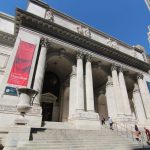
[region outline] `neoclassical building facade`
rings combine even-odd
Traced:
[[[150,73],[149,75],[150,66],[144,49],[141,45],[134,46],[130,46],[125,43],[72,18],[59,12],[40,1],[34,0],[30,0],[28,5],[27,10],[16,9],[16,16],[13,17],[0,12],[0,123],[0,127],[8,127],[15,124],[18,117],[23,113],[28,125],[34,127],[48,126],[54,122],[70,124],[75,128],[99,128],[100,124],[100,117],[104,116],[105,118],[112,117],[114,121],[120,122],[137,123],[140,125],[150,125],[150,95],[149,91]],[[23,108],[19,109],[22,105],[29,110],[24,113]],[[36,91],[34,95],[29,95],[31,89]]]

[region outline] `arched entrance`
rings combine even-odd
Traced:
[[[66,102],[66,97],[70,96],[69,95],[69,91],[66,96],[66,92],[65,88],[66,88],[65,84],[67,80],[68,80],[70,76],[69,76],[72,70],[72,64],[66,55],[58,55],[61,54],[56,52],[56,51],[53,53],[49,53],[47,57],[47,61],[46,68],[43,85],[42,96],[41,102],[42,110],[42,120],[45,121],[51,121],[58,122],[62,121],[63,112],[67,110],[63,110],[65,109],[70,109],[63,106],[65,100]]]
[[[53,117],[53,109],[55,104],[57,103],[60,91],[60,82],[58,76],[56,74],[49,71],[48,70],[45,74],[43,86],[42,95],[42,105],[41,103],[42,109],[42,120],[45,121],[52,121]]]

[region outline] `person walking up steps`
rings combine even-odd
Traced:
[[[110,126],[110,129],[113,130],[113,122],[111,117],[108,117],[108,121]]]

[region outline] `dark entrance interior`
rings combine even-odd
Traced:
[[[42,94],[47,93],[52,93],[54,95],[59,98],[60,83],[59,79],[56,74],[53,73],[49,71],[48,70],[45,74],[43,86]],[[45,121],[52,121],[53,104],[54,103],[46,102],[42,102],[42,120]],[[57,100],[58,102],[58,99]]]

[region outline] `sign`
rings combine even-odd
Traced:
[[[9,76],[8,83],[11,84],[16,85],[27,86],[27,84],[28,80],[31,67],[32,63],[32,61],[35,49],[36,46],[27,42],[23,41],[20,41],[19,45],[15,58],[11,71]]]
[[[5,91],[6,96],[7,95],[18,96],[17,88],[8,86],[6,86]]]
[[[147,86],[148,88],[150,93],[150,82],[147,81],[146,84],[147,82]]]

